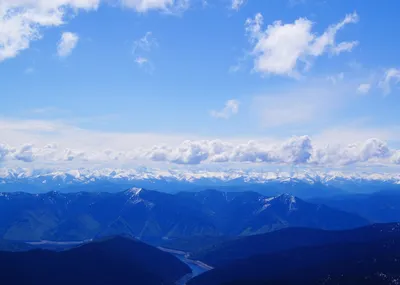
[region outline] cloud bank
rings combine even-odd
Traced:
[[[373,138],[357,143],[346,145],[337,144],[321,146],[314,143],[309,136],[295,136],[281,143],[267,144],[255,141],[250,141],[246,143],[233,143],[220,140],[187,140],[176,146],[158,145],[149,148],[138,147],[123,151],[109,149],[92,151],[88,150],[79,150],[59,147],[55,144],[50,144],[40,147],[28,144],[17,147],[0,144],[0,162],[5,163],[12,161],[19,161],[25,163],[41,162],[45,163],[72,162],[70,161],[100,163],[106,165],[114,160],[123,163],[139,161],[158,162],[179,165],[218,164],[237,163],[244,164],[299,165],[321,167],[357,165],[373,165],[378,164],[393,165],[400,164],[400,150],[389,148],[386,142]]]

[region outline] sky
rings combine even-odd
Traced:
[[[268,166],[335,167],[366,167],[373,171],[397,170],[400,163],[400,77],[399,2],[395,0],[373,1],[351,0],[41,0],[0,0],[0,167],[76,167],[82,165],[89,167],[184,166],[231,166],[246,168],[256,165]]]

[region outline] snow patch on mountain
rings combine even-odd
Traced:
[[[128,183],[134,185],[138,182],[145,182],[150,185],[158,183],[180,183],[186,185],[207,186],[218,185],[232,186],[252,184],[258,185],[279,183],[282,184],[293,185],[301,183],[312,185],[323,185],[336,186],[339,188],[344,185],[361,185],[364,183],[383,183],[395,185],[400,185],[400,173],[355,173],[335,171],[331,171],[323,173],[319,172],[313,172],[308,170],[292,172],[251,170],[226,170],[222,171],[190,170],[181,171],[177,170],[137,169],[83,169],[61,170],[34,170],[19,168],[12,169],[8,168],[0,168],[0,186],[15,183],[19,184],[24,183],[39,185],[40,184],[49,187],[56,185],[68,186],[69,185],[88,185],[102,182],[119,183]],[[136,188],[132,188],[133,193],[139,194],[140,190]]]

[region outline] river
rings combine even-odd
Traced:
[[[206,267],[201,266],[194,262],[187,259],[184,255],[180,254],[174,254],[176,257],[189,266],[192,270],[192,277],[198,276],[199,275],[209,270],[210,269],[204,268]]]
[[[186,264],[192,269],[192,274],[185,276],[175,284],[180,285],[184,285],[188,281],[193,278],[211,269],[211,267],[198,261],[191,260],[186,258],[187,254],[186,252],[170,249],[159,247],[157,247],[161,250],[169,253],[173,255]],[[89,241],[71,242],[57,242],[51,241],[29,242],[26,243],[45,249],[51,249],[53,250],[58,248],[59,250],[68,249],[77,246]]]
[[[191,260],[187,258],[187,253],[182,251],[176,250],[161,247],[157,247],[161,250],[169,253],[173,255],[186,264],[191,268],[192,272],[192,273],[182,277],[181,279],[176,282],[176,285],[186,285],[187,282],[191,279],[207,271],[212,269],[212,267],[199,261],[197,261]]]

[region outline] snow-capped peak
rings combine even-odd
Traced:
[[[15,183],[19,183],[40,184],[48,190],[56,189],[60,186],[67,185],[93,184],[104,182],[130,184],[147,187],[151,189],[159,189],[156,183],[161,182],[162,187],[170,183],[180,183],[189,185],[204,185],[208,187],[212,185],[222,186],[258,185],[273,183],[280,183],[286,185],[304,184],[332,186],[339,189],[347,188],[352,189],[365,183],[383,183],[393,185],[400,185],[400,174],[396,173],[352,173],[335,171],[325,172],[300,171],[292,172],[279,172],[256,170],[238,170],[234,169],[218,170],[197,170],[181,171],[177,170],[139,169],[98,169],[58,170],[32,170],[20,168],[13,169],[7,168],[0,168],[0,186]],[[139,195],[141,190],[140,188],[131,188],[132,193]],[[156,186],[145,186],[149,184]]]
[[[129,189],[128,192],[137,196],[138,194],[139,196],[140,192],[144,189],[142,188],[132,187],[134,188]]]

